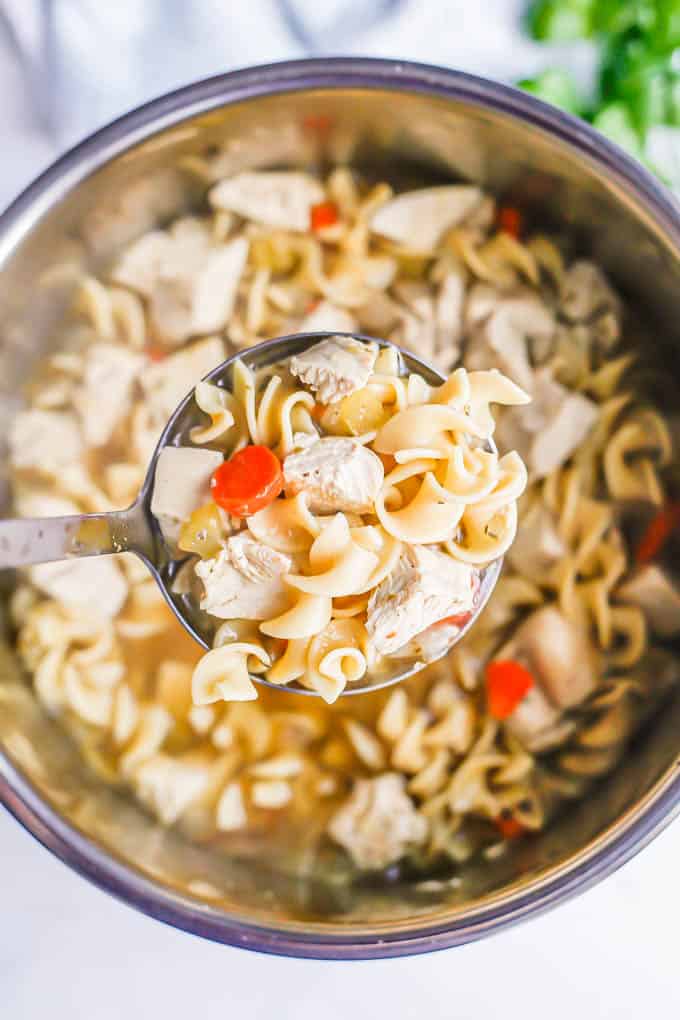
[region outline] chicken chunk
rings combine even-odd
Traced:
[[[464,272],[447,272],[441,282],[435,301],[436,348],[435,361],[440,368],[449,369],[458,361],[460,354],[460,343],[462,335],[463,315],[466,285]]]
[[[162,166],[148,171],[136,179],[101,193],[97,200],[83,216],[80,229],[89,250],[98,256],[108,257],[152,229],[157,224],[177,215],[178,210],[185,206],[187,198],[186,175],[177,167]]]
[[[223,462],[223,455],[218,451],[187,447],[168,447],[162,450],[157,461],[151,505],[151,512],[158,521],[164,536],[170,542],[176,541],[182,524],[196,508],[208,501],[210,494],[210,480],[213,473]]]
[[[323,437],[300,451],[289,454],[284,460],[283,469],[286,495],[294,496],[301,492],[307,493],[310,508],[316,513],[330,513],[339,511],[357,513],[367,513],[371,511],[384,478],[383,464],[377,455],[352,439],[340,437]]]
[[[461,185],[450,185],[415,190],[403,193],[381,205],[370,218],[369,224],[372,231],[391,240],[408,246],[409,250],[428,253],[434,250],[444,234],[453,227],[461,223],[479,204],[482,198],[481,192],[477,187]]]
[[[231,317],[239,284],[248,254],[248,241],[241,236],[226,244],[210,246],[198,252],[192,252],[185,258],[174,257],[164,262],[150,297],[150,317],[161,337],[174,344],[178,344],[193,336],[221,330]]]
[[[19,412],[11,422],[9,433],[9,450],[10,462],[14,468],[24,470],[33,470],[43,475],[54,476],[59,470],[80,460],[84,447],[82,435],[76,417],[68,412],[32,409]]]
[[[319,302],[298,324],[297,331],[301,333],[333,331],[353,333],[357,330],[357,322],[353,315],[347,310],[324,300]]]
[[[106,444],[129,411],[134,383],[144,364],[144,358],[120,345],[97,342],[87,349],[82,382],[74,397],[74,404],[81,418],[83,435],[88,445],[98,447]]]
[[[140,381],[149,402],[153,417],[164,425],[184,397],[207,374],[225,359],[224,343],[219,337],[211,337],[200,341],[145,368],[140,377]]]
[[[317,179],[308,174],[294,171],[256,171],[241,173],[221,181],[212,188],[209,194],[209,201],[214,208],[231,211],[250,220],[270,227],[303,232],[309,230],[311,207],[323,201],[325,196],[324,189]]]
[[[497,659],[517,659],[526,663],[536,682],[553,706],[561,711],[579,704],[593,692],[597,684],[598,676],[597,660],[587,636],[578,626],[570,621],[555,606],[546,606],[531,614],[520,626],[504,649],[497,654]]]
[[[618,311],[620,302],[601,269],[592,262],[585,260],[576,260],[566,271],[561,283],[560,310],[571,322],[582,322],[590,319],[596,314],[608,310]]]
[[[680,633],[680,594],[663,568],[653,564],[641,566],[627,582],[617,589],[616,596],[621,601],[635,605],[642,609],[653,631],[661,637],[672,637]]]
[[[330,404],[340,401],[346,396],[365,386],[373,369],[377,355],[377,345],[364,343],[347,337],[337,336],[324,340],[298,355],[293,356],[290,360],[289,366],[291,373],[312,389],[321,403]]]
[[[111,276],[114,283],[135,291],[147,298],[151,296],[152,291],[170,247],[170,237],[165,231],[155,230],[142,236],[126,249],[112,269]]]
[[[428,833],[427,820],[418,813],[413,802],[406,792],[404,775],[388,772],[371,779],[356,779],[350,796],[330,820],[327,831],[331,838],[348,852],[357,866],[364,870],[378,870],[386,867],[402,858],[409,850],[424,843]]]
[[[178,345],[190,337],[223,329],[232,314],[238,286],[247,258],[249,245],[246,238],[240,237],[223,244],[216,244],[206,223],[194,216],[177,221],[170,232],[155,230],[143,236],[125,251],[112,270],[113,281],[140,293],[149,300],[149,314],[156,331],[165,342]]]
[[[539,340],[546,343],[554,336],[556,327],[552,313],[534,294],[525,297],[501,298],[488,316],[475,329],[468,344],[465,357],[465,365],[470,370],[496,367],[524,389],[531,392],[534,382],[534,375],[528,358],[528,341]]]
[[[17,515],[23,517],[54,517],[81,514],[81,508],[72,500],[58,495],[51,491],[29,487],[17,486],[14,491],[14,505]]]
[[[73,608],[108,619],[115,618],[125,602],[128,592],[128,585],[123,574],[113,559],[103,556],[84,559],[72,559],[42,564],[32,567],[29,571],[31,582],[48,596]]]
[[[389,294],[383,291],[374,291],[367,302],[355,310],[359,326],[363,331],[376,336],[388,337],[393,329],[398,325],[403,314],[403,308]]]
[[[408,546],[394,570],[372,593],[368,603],[366,627],[376,651],[383,655],[392,654],[431,625],[449,616],[465,613],[473,608],[475,595],[478,587],[478,573],[471,565],[457,561],[447,554],[429,547]]]
[[[432,626],[418,634],[404,645],[391,654],[391,658],[399,658],[417,660],[424,663],[431,663],[443,657],[451,648],[460,631],[460,624],[447,622]]]
[[[531,478],[535,480],[546,476],[566,462],[585,438],[598,418],[598,407],[593,401],[579,393],[572,392],[553,379],[549,370],[541,369],[534,374],[531,390],[532,404],[510,408],[504,412],[497,426],[496,437],[499,446],[516,450],[526,463]]]
[[[509,562],[523,576],[531,578],[541,578],[566,554],[566,547],[557,529],[555,518],[549,509],[542,503],[536,503],[522,519],[514,542],[506,554]]]
[[[546,751],[559,744],[570,735],[576,724],[570,720],[562,720],[560,713],[549,700],[540,687],[532,687],[506,722],[507,728],[523,745],[529,752],[536,753]]]
[[[166,826],[174,824],[192,804],[199,800],[206,790],[211,778],[210,758],[203,759],[190,753],[180,757],[158,752],[141,764],[134,773],[133,784],[137,796],[156,816]]]
[[[279,574],[285,574],[291,570],[291,558],[258,541],[245,532],[228,537],[226,544],[226,550],[233,566],[240,571],[244,578],[251,581],[260,581],[267,580]]]
[[[290,572],[292,564],[290,557],[272,550],[246,535],[237,535],[230,538],[217,557],[199,562],[195,568],[195,573],[203,584],[205,593],[200,605],[201,609],[221,619],[237,619],[264,620],[280,615],[289,607],[290,593],[283,580],[284,575]]]

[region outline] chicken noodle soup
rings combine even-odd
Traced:
[[[335,868],[337,880],[357,871],[402,867],[424,876],[454,874],[475,853],[499,854],[515,838],[548,825],[555,812],[586,794],[590,783],[616,766],[631,735],[678,677],[666,643],[680,632],[680,597],[668,566],[679,519],[671,469],[673,443],[641,345],[631,351],[621,299],[595,263],[573,255],[566,238],[545,237],[473,186],[455,184],[394,194],[386,182],[370,185],[345,166],[322,176],[285,171],[224,175],[232,155],[217,152],[186,167],[204,186],[208,202],[195,214],[155,230],[98,216],[87,222],[87,238],[97,246],[101,230],[135,238],[106,270],[77,281],[73,314],[63,326],[58,345],[31,380],[9,435],[15,508],[25,516],[123,508],[135,497],[161,430],[180,400],[223,358],[259,340],[300,331],[364,332],[390,339],[449,374],[462,364],[470,373],[496,368],[531,395],[532,403],[499,409],[495,438],[500,450],[517,450],[528,467],[529,485],[520,502],[517,536],[491,601],[453,654],[396,687],[327,705],[321,700],[262,688],[257,701],[194,705],[190,690],[200,651],[171,613],[142,564],[127,555],[38,566],[25,571],[12,601],[18,647],[39,702],[69,730],[100,780],[128,789],[161,823],[233,854],[255,854],[286,869]],[[390,401],[419,405],[417,379],[406,390],[386,380],[371,397],[342,396],[348,439],[377,431]],[[219,553],[227,524],[211,507],[200,472],[174,524],[178,533],[205,496],[208,506],[195,531],[193,553],[203,564]],[[198,387],[206,417],[188,452],[205,451],[220,464],[234,406]],[[308,522],[324,515],[287,496],[290,517],[277,523],[293,544],[274,553],[291,559],[309,548]],[[347,595],[335,600],[336,627],[351,634],[357,602]],[[250,643],[257,626],[225,621],[224,638]],[[311,431],[304,398],[291,415],[294,433]],[[249,668],[268,668],[253,654]]]
[[[203,613],[226,622],[216,632],[213,649],[199,663],[193,675],[192,694],[195,705],[250,700],[258,695],[248,671],[259,673],[277,686],[299,682],[333,703],[345,688],[369,674],[380,677],[381,665],[391,657],[427,662],[443,654],[472,614],[480,591],[480,568],[506,553],[516,534],[516,502],[526,486],[526,468],[515,452],[500,456],[485,447],[495,427],[489,404],[523,405],[527,394],[496,370],[471,372],[459,367],[441,387],[430,387],[422,376],[402,373],[398,350],[344,336],[330,336],[281,363],[254,374],[240,359],[232,366],[232,393],[202,381],[194,392],[196,405],[209,417],[209,424],[191,429],[188,439],[198,446],[165,447],[158,461],[151,507],[176,555],[199,553],[193,567]]]

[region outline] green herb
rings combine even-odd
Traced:
[[[583,101],[579,96],[572,77],[567,72],[557,69],[548,69],[535,77],[522,80],[518,83],[520,87],[544,101],[552,104],[572,114],[581,115],[585,112],[585,106]]]
[[[530,33],[537,40],[558,42],[571,41],[590,36],[592,32],[593,0],[541,0],[531,5],[528,11],[527,22]]]
[[[563,109],[582,116],[609,138],[649,165],[671,186],[680,190],[680,0],[534,0],[527,12],[527,24],[533,37],[544,42],[560,42],[589,39],[597,44],[599,56],[596,87],[592,96],[581,98],[568,72],[552,69],[518,84],[534,95]]]

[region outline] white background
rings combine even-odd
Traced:
[[[194,1017],[265,1018],[284,1016],[299,1020],[388,1020],[414,1017],[420,1020],[507,1020],[573,1020],[577,1018],[676,1020],[680,1015],[678,924],[680,913],[680,824],[676,824],[620,872],[573,902],[490,940],[424,957],[350,964],[284,960],[214,945],[162,926],[106,896],[59,863],[4,813],[0,813],[0,1020],[137,1020],[183,1020]],[[516,21],[522,0],[412,0],[395,19],[343,47],[344,51],[426,60],[510,78],[533,71],[547,57],[520,37]],[[169,52],[162,76],[136,84],[135,100],[194,77],[236,66],[303,54],[282,27],[270,0],[208,0],[200,7],[213,8],[212,42],[221,25],[224,34],[210,50],[182,52],[180,65]],[[67,109],[59,133],[49,138],[39,129],[22,75],[0,39],[0,208],[78,132],[90,109],[115,113],[127,104],[106,88],[95,107],[97,83],[86,75],[93,95],[85,93],[76,118]],[[119,21],[120,44],[100,51],[124,62],[127,19]],[[97,41],[97,22],[89,16],[84,22],[86,49]],[[31,6],[31,0],[2,0],[16,11]],[[120,11],[134,1],[119,0],[99,10]],[[578,52],[571,59],[589,61]]]

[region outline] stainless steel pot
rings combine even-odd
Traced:
[[[36,290],[35,282],[45,268],[68,261],[94,266],[129,237],[191,202],[193,196],[177,166],[183,158],[219,143],[228,147],[228,170],[319,161],[351,161],[369,174],[407,183],[465,178],[477,181],[571,231],[578,246],[603,263],[652,325],[659,356],[680,377],[675,346],[680,340],[680,213],[666,191],[639,166],[583,124],[512,89],[463,74],[417,65],[383,61],[339,59],[297,62],[242,71],[201,82],[153,102],[113,123],[68,153],[31,186],[0,219],[1,370],[4,423],[15,405],[13,395],[40,352],[48,348],[65,299],[58,289]],[[472,940],[546,908],[593,884],[639,850],[676,814],[680,800],[680,702],[669,706],[639,734],[616,773],[538,838],[523,842],[503,859],[467,867],[461,888],[424,897],[406,883],[353,887],[341,893],[318,877],[299,879],[196,848],[154,825],[135,804],[89,777],[60,727],[46,718],[19,677],[11,649],[6,645],[0,654],[0,799],[26,828],[67,863],[105,889],[161,920],[216,940],[275,953],[325,958],[368,958],[423,952]]]

